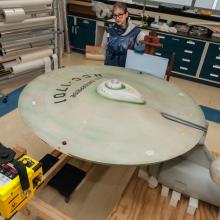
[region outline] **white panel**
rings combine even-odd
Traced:
[[[132,69],[137,71],[149,73],[156,76],[160,78],[164,78],[166,73],[168,62],[169,60],[166,58],[155,56],[147,54],[142,54],[135,52],[132,50],[128,50],[126,62],[126,68]]]
[[[190,6],[192,4],[192,0],[162,0],[158,1],[154,0],[152,1],[158,2],[169,3],[183,5]]]
[[[212,9],[212,8],[214,1],[215,0],[196,0],[195,5],[195,7],[205,8]]]
[[[218,0],[217,4],[215,9],[218,10],[220,10],[220,1]]]

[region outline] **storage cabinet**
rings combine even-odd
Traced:
[[[220,82],[220,45],[212,43],[210,43],[205,58],[200,75],[200,78],[202,78],[214,81]]]
[[[68,24],[69,34],[70,45],[72,49],[75,49],[84,52],[85,50],[86,45],[95,45],[95,39],[96,25],[96,21],[75,16],[69,15],[67,17]]]
[[[201,58],[202,54],[205,44],[205,42],[184,38],[178,36],[174,36],[165,34],[158,33],[158,36],[161,40],[162,45],[163,43],[163,48],[157,48],[156,55],[162,56],[163,57],[170,58],[173,52],[177,53],[176,54],[176,58],[173,67],[173,71],[179,73],[195,76],[196,76],[197,71]]]
[[[177,53],[176,54],[176,58],[174,63],[172,72],[176,75],[184,77],[184,78],[189,77],[194,80],[197,80],[201,82],[211,82],[212,85],[220,84],[220,44],[214,43],[210,43],[207,41],[184,36],[177,35],[158,31],[158,35],[163,46],[163,47],[156,49],[156,55],[161,56],[167,58],[171,58],[173,52]],[[106,26],[107,26],[112,22],[106,21],[100,30],[98,27],[96,32],[96,21],[91,19],[83,18],[76,16],[68,15],[67,19],[68,21],[69,32],[69,36],[71,48],[78,51],[83,52],[85,51],[85,46],[88,45],[96,45],[100,46],[103,34]],[[206,53],[207,46],[208,45],[208,50]],[[103,33],[97,33],[101,31]]]

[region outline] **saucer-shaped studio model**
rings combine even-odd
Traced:
[[[129,85],[120,81],[121,80],[116,79],[113,79],[102,82],[97,88],[97,91],[101,96],[114,100],[122,101],[140,104],[144,104],[145,102],[145,101],[141,94],[135,89]]]
[[[24,120],[31,129],[43,140],[53,147],[69,155],[80,158],[100,163],[110,164],[137,165],[153,163],[164,161],[180,155],[190,150],[198,143],[204,132],[201,128],[205,127],[205,121],[204,116],[199,106],[185,93],[177,87],[170,83],[147,74],[143,74],[123,68],[104,66],[74,66],[49,73],[41,75],[26,86],[21,95],[19,101],[19,108]]]

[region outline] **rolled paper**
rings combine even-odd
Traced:
[[[17,65],[17,64],[16,60],[14,60],[12,61],[6,62],[1,64],[4,70],[8,70],[13,66]]]
[[[12,9],[3,9],[3,13],[5,20],[6,23],[14,23],[21,22],[25,20],[25,12],[23,8],[16,8]]]
[[[44,5],[51,5],[53,1],[54,0],[24,0],[16,1],[18,0],[13,0],[7,1],[9,0],[2,0],[4,1],[0,1],[0,9],[10,8],[19,7],[37,6]]]
[[[27,45],[36,43],[40,43],[50,40],[52,40],[54,35],[52,34],[46,34],[48,35],[36,36],[27,38],[11,41],[6,41],[2,43],[0,43],[1,47],[5,49],[14,47],[18,47],[24,45],[24,46]]]
[[[53,54],[53,50],[51,49],[43,49],[45,50],[34,51],[36,52],[29,53],[19,56],[19,59],[21,63],[27,62],[30,61],[41,58],[51,56]]]
[[[20,73],[32,70],[39,69],[43,67],[45,67],[45,63],[48,64],[48,60],[46,60],[43,58],[44,59],[39,59],[32,61],[16,65],[11,67],[11,72],[14,74],[20,74]],[[47,65],[47,69],[48,71],[48,67]]]
[[[0,22],[0,31],[2,31],[10,29],[17,29],[29,27],[38,26],[47,24],[51,24],[53,21],[54,23],[54,21],[56,17],[54,16],[48,16],[46,17],[40,17],[36,18],[26,19],[23,21],[19,23],[10,23]]]

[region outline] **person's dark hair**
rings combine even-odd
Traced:
[[[113,6],[113,10],[112,8],[113,12],[116,8],[118,8],[124,11],[124,13],[128,12],[127,8],[127,4],[122,2],[116,2]]]

